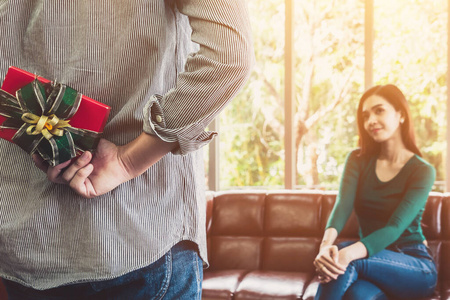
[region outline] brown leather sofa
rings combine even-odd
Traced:
[[[209,193],[207,199],[207,219],[208,251],[210,267],[204,271],[203,300],[220,299],[314,299],[318,284],[313,265],[313,260],[317,253],[327,219],[335,202],[336,192],[304,191],[230,191],[232,192]],[[435,257],[439,273],[438,284],[434,296],[427,299],[450,299],[450,194],[432,193],[429,197],[423,217],[423,230]],[[353,214],[341,235],[341,240],[357,240],[358,224]]]
[[[5,287],[4,286],[0,280],[0,300],[6,300],[8,299]]]

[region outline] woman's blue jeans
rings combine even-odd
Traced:
[[[10,300],[68,300],[73,299],[110,300],[114,299],[121,300],[135,300],[161,299],[168,300],[189,299],[200,300],[203,276],[202,261],[197,253],[197,246],[193,242],[183,241],[176,245],[159,260],[148,266],[111,280],[77,284],[60,287],[42,291],[29,288],[8,280],[3,280]]]
[[[368,258],[356,260],[349,264],[345,273],[336,279],[324,284],[320,284],[315,300],[336,300],[340,299],[353,300],[361,299],[370,300],[388,299],[389,296],[404,299],[413,299],[430,296],[432,294],[437,283],[437,273],[434,261],[428,251],[428,248],[423,244],[412,244],[407,246],[397,247],[392,250],[385,249],[374,255]],[[348,242],[339,245],[339,249],[349,245],[353,242]]]

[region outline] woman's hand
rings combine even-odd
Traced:
[[[355,260],[367,257],[368,254],[367,249],[363,243],[359,241],[355,243],[343,248],[339,250],[338,259],[340,265],[345,266],[345,268],[354,260]]]
[[[326,283],[332,280],[335,280],[340,275],[345,273],[346,267],[342,265],[339,261],[339,251],[336,245],[330,245],[328,246],[322,246],[314,262],[319,279],[322,283]]]
[[[348,247],[346,247],[339,250],[338,256],[338,260],[340,264],[346,268],[348,268],[347,267],[353,259],[351,258],[352,256],[352,249]]]

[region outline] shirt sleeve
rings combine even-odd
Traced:
[[[354,150],[347,156],[343,174],[341,179],[340,186],[336,201],[327,223],[326,228],[335,228],[339,234],[342,230],[352,212],[357,189],[360,172],[360,162],[361,158],[358,155],[359,150]]]
[[[395,242],[413,221],[424,207],[435,180],[436,173],[434,168],[430,165],[423,164],[414,171],[411,175],[410,182],[404,197],[390,218],[385,227],[375,231],[362,239],[360,241],[367,247],[369,257],[370,256],[384,249],[391,244]]]
[[[163,96],[153,95],[144,109],[144,131],[150,134],[156,135],[164,141],[179,143],[179,147],[172,152],[176,154],[185,154],[198,149],[211,141],[217,132],[206,132],[205,128],[236,94],[244,84],[248,78],[254,59],[251,37],[251,32],[245,0],[177,0],[176,5],[180,13],[188,16],[192,31],[191,40],[199,45],[199,51],[189,55],[186,61],[184,71],[178,75],[175,88]]]

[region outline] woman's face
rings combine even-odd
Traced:
[[[388,102],[385,98],[377,95],[372,95],[365,100],[362,107],[362,117],[365,131],[374,139],[374,141],[379,143],[387,141],[393,137],[397,137],[401,138],[400,125],[402,119],[402,115],[400,111],[396,111],[393,105]]]

